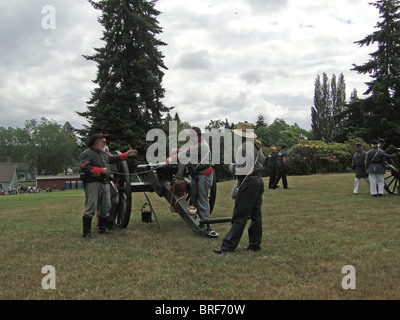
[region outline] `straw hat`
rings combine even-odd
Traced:
[[[232,130],[234,134],[247,138],[253,138],[253,139],[257,138],[257,136],[254,132],[253,127],[250,123],[247,123],[239,122],[236,128],[237,129]]]

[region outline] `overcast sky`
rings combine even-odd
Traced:
[[[373,32],[379,19],[379,14],[376,8],[368,4],[370,0],[167,0],[159,0],[156,7],[161,13],[157,18],[164,32],[157,37],[169,45],[160,48],[165,56],[164,61],[168,69],[163,80],[163,86],[166,91],[164,104],[169,107],[174,106],[172,113],[178,112],[181,119],[202,128],[212,120],[227,118],[229,122],[247,121],[254,123],[261,113],[269,125],[276,118],[281,118],[289,124],[295,123],[307,130],[311,129],[311,107],[313,103],[315,78],[325,72],[330,79],[333,74],[344,74],[348,100],[353,89],[357,89],[359,98],[366,89],[367,77],[350,70],[353,63],[362,64],[368,61],[369,55],[376,48],[370,47],[361,48],[354,42]],[[81,55],[94,53],[93,48],[104,46],[99,39],[102,35],[102,27],[97,20],[99,13],[85,0],[0,0],[0,127],[24,127],[25,120],[46,118],[62,124],[68,121],[76,128],[82,128],[87,120],[77,115],[75,111],[86,111],[86,101],[91,97],[97,68],[94,62],[86,61]]]

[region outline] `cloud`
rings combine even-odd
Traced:
[[[288,0],[282,0],[278,1],[274,0],[248,0],[246,1],[250,6],[253,14],[262,14],[280,11],[288,6],[289,2]]]
[[[262,82],[263,78],[262,72],[261,71],[257,69],[258,70],[248,70],[242,73],[240,76],[247,84],[258,84]]]
[[[200,50],[202,51],[194,52],[189,52],[183,55],[179,60],[176,66],[177,68],[181,68],[185,69],[194,70],[200,69],[201,70],[206,70],[210,69],[211,65],[211,63],[209,59],[208,52],[207,50]]]
[[[361,48],[353,43],[373,32],[378,18],[378,11],[368,4],[369,0],[345,0],[341,1],[253,0],[208,1],[198,0],[157,1],[156,8],[162,12],[157,19],[164,32],[157,36],[168,45],[159,48],[165,56],[164,62],[167,67],[163,81],[166,92],[164,104],[179,113],[181,119],[203,128],[210,120],[227,119],[231,122],[244,121],[255,122],[258,114],[263,114],[270,124],[277,116],[291,124],[296,122],[304,129],[310,129],[311,118],[310,109],[313,103],[314,79],[325,71],[328,75],[344,73],[348,94],[356,87],[359,95],[366,90],[364,83],[367,79],[350,70],[353,63],[360,64],[368,61],[371,48]],[[96,63],[86,60],[81,56],[93,54],[95,47],[102,47],[102,27],[97,21],[99,13],[87,1],[43,0],[30,1],[22,0],[0,2],[0,17],[2,24],[0,31],[0,98],[0,126],[23,126],[25,120],[44,116],[61,123],[69,120],[75,128],[81,128],[87,121],[75,113],[86,110],[86,101],[90,99],[96,73]],[[52,5],[56,11],[56,30],[45,30],[42,26],[43,15],[42,8],[46,5]]]
[[[41,22],[46,19],[47,11],[42,12],[43,7],[48,5],[48,1],[33,1],[28,5],[26,1],[17,0],[10,2],[3,2],[0,6],[3,24],[0,33],[0,41],[4,44],[0,48],[0,55],[2,59],[0,66],[0,73],[4,75],[0,80],[2,84],[0,88],[2,119],[7,119],[1,121],[0,126],[23,126],[24,121],[43,116],[61,123],[68,121],[72,122],[76,127],[81,127],[84,120],[77,116],[73,111],[86,109],[85,102],[93,86],[90,78],[95,76],[95,65],[85,60],[81,55],[93,52],[93,44],[100,44],[98,40],[100,33],[97,24],[97,14],[84,5],[57,0],[52,1],[56,19],[56,30],[44,29]],[[6,113],[7,117],[4,116],[4,109]]]

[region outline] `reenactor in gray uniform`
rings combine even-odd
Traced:
[[[353,192],[354,194],[358,194],[359,190],[360,181],[363,180],[369,185],[368,175],[366,171],[365,165],[365,161],[367,153],[367,152],[363,151],[362,144],[360,143],[356,143],[356,151],[353,156],[352,165],[352,169],[354,173],[355,171],[355,182]]]
[[[257,135],[250,131],[252,128],[251,124],[239,122],[237,129],[233,130],[234,134],[242,137],[242,143],[237,152],[236,159],[245,158],[245,162],[241,164],[236,163],[232,165],[232,169],[237,177],[239,189],[235,198],[235,204],[232,217],[231,228],[224,238],[220,248],[214,249],[214,253],[219,254],[227,252],[232,252],[237,248],[249,218],[251,222],[248,229],[249,243],[247,250],[253,251],[257,251],[261,249],[262,231],[262,215],[261,211],[262,205],[262,196],[264,192],[264,183],[261,176],[265,159],[261,149],[261,144],[255,139]],[[247,166],[249,170],[240,170]]]
[[[366,158],[366,171],[369,175],[370,185],[370,194],[376,197],[379,196],[379,197],[383,196],[384,192],[384,176],[386,172],[385,161],[386,161],[385,152],[378,148],[378,142],[379,141],[375,140],[371,142],[371,148],[368,152]]]
[[[91,222],[97,211],[99,215],[99,232],[105,234],[109,233],[106,228],[107,226],[107,221],[111,207],[110,192],[110,164],[116,162],[125,160],[129,156],[136,155],[138,151],[130,149],[125,153],[113,156],[105,152],[106,140],[107,134],[98,133],[92,136],[89,142],[89,148],[84,151],[80,156],[81,179],[85,182],[85,208],[83,216],[83,237],[87,239],[92,239],[91,228]]]

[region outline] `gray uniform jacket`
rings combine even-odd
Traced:
[[[367,178],[368,176],[366,169],[365,163],[367,152],[363,151],[360,153],[356,152],[353,156],[352,167],[355,173],[355,177],[358,178]]]
[[[236,155],[236,160],[239,160],[237,164],[235,164],[235,174],[239,180],[243,178],[248,174],[248,178],[260,177],[263,169],[263,165],[265,161],[265,157],[261,149],[259,149],[255,146],[253,142],[249,141],[246,141],[240,146]],[[248,149],[252,151],[252,153],[247,153]]]
[[[99,152],[93,148],[89,148],[80,154],[80,166],[82,179],[84,179],[86,183],[97,181],[98,182],[107,183],[109,182],[110,168],[110,164],[127,159],[126,153],[122,153],[118,155],[111,155],[105,152]],[[101,168],[105,167],[108,169],[106,174],[101,174]]]
[[[385,164],[386,160],[385,153],[381,150],[377,148],[372,148],[374,149],[369,150],[366,157],[366,163],[365,161],[366,168],[366,172],[369,174],[384,174],[386,173],[386,169]]]

